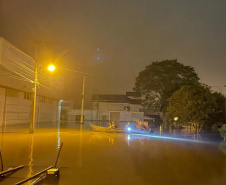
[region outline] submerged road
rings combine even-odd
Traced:
[[[0,179],[0,184],[9,185],[20,181],[44,169],[49,166],[54,165],[59,147],[62,141],[64,143],[58,164],[61,175],[58,184],[67,185],[165,185],[225,185],[226,179],[226,144],[222,141],[198,140],[202,142],[195,142],[194,138],[188,137],[184,140],[185,137],[167,136],[154,135],[150,136],[119,133],[102,133],[94,132],[84,127],[77,126],[69,128],[61,125],[55,128],[40,128],[33,134],[29,134],[26,129],[8,130],[8,133],[0,133],[0,146],[4,162],[4,170],[11,166],[26,165],[23,169],[13,174],[8,178]]]

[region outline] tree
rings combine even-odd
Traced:
[[[147,66],[143,71],[141,71],[136,79],[135,86],[134,90],[140,92],[144,98],[142,102],[145,109],[153,109],[158,112],[165,113],[167,106],[167,99],[177,90],[182,86],[194,84],[198,83],[199,79],[193,68],[189,66],[186,66],[182,64],[177,62],[177,60],[165,60],[160,62],[156,61]]]
[[[225,103],[226,99],[221,93],[216,92],[212,93],[212,94],[215,101],[215,103],[213,109],[214,110],[209,116],[206,121],[206,124],[210,129],[211,125],[216,124],[220,124],[218,123],[222,124],[225,123]]]
[[[200,132],[201,128],[203,127],[205,122],[209,117],[210,114],[213,114],[215,105],[216,103],[215,99],[213,95],[208,87],[203,85],[194,85],[192,86],[185,86],[181,88],[177,91],[168,99],[169,105],[167,109],[167,117],[170,121],[171,120],[175,117],[179,117],[181,122],[186,123],[191,123],[195,128],[197,132]]]

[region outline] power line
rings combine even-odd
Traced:
[[[7,70],[11,71],[20,76],[24,78],[25,79],[26,79],[32,83],[35,82],[33,81],[27,77],[23,75],[12,69],[11,69],[6,66],[2,64]]]
[[[11,64],[13,64],[20,68],[24,70],[26,70],[26,72],[35,73],[34,70],[31,70],[35,67],[28,64],[23,64],[24,62],[21,61],[23,60],[16,58],[16,57],[9,54],[7,55],[8,54],[3,54],[3,57],[6,57],[6,61],[11,62]],[[27,67],[29,66],[32,68]],[[17,61],[19,60],[20,62]]]
[[[14,76],[12,76],[8,74],[4,74],[0,73],[1,76],[5,76],[11,78],[18,80],[29,82],[31,82],[25,79]]]

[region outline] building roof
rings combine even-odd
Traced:
[[[92,102],[102,102],[117,103],[124,103],[137,104],[141,104],[141,99],[132,99],[128,97],[125,95],[93,95],[92,98]]]

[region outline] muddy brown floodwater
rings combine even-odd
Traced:
[[[26,165],[23,169],[13,174],[7,178],[0,178],[0,184],[8,185],[16,183],[49,166],[54,165],[59,147],[61,142],[64,143],[58,165],[60,168],[60,178],[58,184],[63,185],[161,185],[226,185],[226,150],[225,143],[221,142],[214,142],[210,143],[200,142],[192,142],[180,140],[163,138],[123,134],[124,133],[100,133],[82,128],[51,128],[39,129],[33,134],[29,134],[26,129],[15,132],[0,133],[0,145],[4,162],[4,170],[11,166]]]

